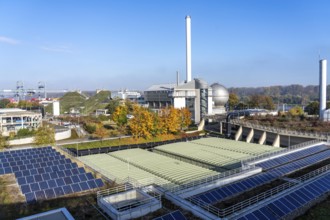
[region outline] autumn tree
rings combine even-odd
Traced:
[[[162,123],[164,126],[164,130],[167,134],[172,133],[176,133],[179,129],[180,131],[180,115],[179,110],[174,108],[173,106],[166,108],[161,110],[161,112],[160,117],[163,123]]]
[[[137,105],[133,105],[133,118],[129,120],[129,127],[133,137],[137,138],[141,137],[147,139],[151,138],[154,133],[155,126],[154,122],[155,116],[154,118],[154,113],[150,112],[148,109],[141,107]]]
[[[35,133],[34,139],[34,143],[37,145],[51,145],[55,143],[55,131],[53,127],[47,126],[40,126]]]
[[[103,139],[109,135],[107,130],[106,130],[102,124],[98,124],[96,127],[96,129],[94,133],[94,134],[96,137],[101,139],[102,142],[103,140]]]
[[[289,110],[289,115],[294,116],[300,116],[304,114],[304,112],[302,108],[298,106],[294,107]]]
[[[229,96],[229,98],[228,102],[230,110],[234,110],[235,108],[239,103],[239,97],[234,93],[230,93]]]
[[[113,114],[118,106],[120,105],[120,99],[116,98],[116,99],[111,100],[107,106],[106,105],[106,109],[108,109],[108,113],[111,114]]]
[[[127,124],[127,118],[128,110],[127,106],[120,106],[122,105],[115,107],[115,110],[112,115],[112,119],[118,126],[122,128],[123,126]]]
[[[188,127],[191,123],[191,113],[188,108],[182,108],[179,110],[180,118],[180,127],[182,131],[183,129],[188,128]]]

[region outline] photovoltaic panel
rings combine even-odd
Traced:
[[[176,211],[169,213],[159,217],[152,219],[155,220],[187,220],[184,215],[183,215],[181,211],[177,210]]]
[[[87,179],[86,174],[79,174],[78,176],[81,182],[82,181],[86,181]]]
[[[40,187],[38,183],[33,183],[31,184],[30,185],[31,191],[36,192],[34,191],[39,191],[40,189]]]
[[[47,181],[43,181],[39,183],[40,189],[43,190],[50,188],[49,187]]]
[[[40,201],[41,200],[45,200],[46,198],[45,192],[43,190],[35,192],[36,199]]]
[[[21,185],[21,190],[23,194],[27,194],[27,193],[31,192],[31,189],[29,184],[24,184],[26,185]]]
[[[64,179],[63,179],[66,185],[72,184],[73,183],[71,177],[64,177]]]
[[[64,195],[65,194],[62,187],[57,187],[55,188],[54,189],[55,195],[58,197]]]
[[[65,185],[64,187],[63,185],[63,190],[65,194],[69,194],[73,193],[73,191],[70,185]]]
[[[77,183],[80,182],[80,178],[76,175],[75,176],[71,176],[72,181],[73,183]]]
[[[47,181],[47,182],[50,188],[53,188],[57,187],[56,181],[52,179],[50,180]]]
[[[84,191],[85,190],[89,190],[90,189],[89,185],[85,182],[80,182],[79,184],[82,190]]]
[[[24,177],[21,177],[17,178],[17,181],[19,185],[22,185],[27,184],[26,178]]]
[[[71,185],[72,189],[74,192],[78,192],[82,191],[80,185],[76,183]]]
[[[47,199],[51,199],[56,197],[55,193],[53,189],[47,189],[46,191],[45,189],[45,194]]]
[[[88,180],[90,180],[94,179],[93,175],[90,173],[86,173],[86,176]]]
[[[65,185],[65,183],[63,179],[61,178],[57,179],[56,180],[57,186],[61,186]]]
[[[36,201],[36,198],[34,193],[33,192],[25,194],[26,200],[28,203],[32,203]]]
[[[97,188],[97,187],[95,183],[94,179],[90,180],[88,180],[87,183],[89,185],[90,189]]]

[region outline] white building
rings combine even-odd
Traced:
[[[15,108],[11,109],[0,109],[0,130],[4,136],[9,136],[10,132],[14,132],[17,133],[17,131],[23,128],[34,129],[36,129],[41,126],[42,120],[42,114]]]

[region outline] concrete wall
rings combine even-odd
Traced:
[[[29,138],[25,138],[14,140],[9,141],[9,145],[18,145],[29,144],[33,143],[34,139],[33,137],[27,137]],[[71,136],[71,129],[69,129],[67,130],[55,133],[55,139],[56,141],[70,138]]]

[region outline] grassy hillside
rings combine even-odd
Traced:
[[[108,103],[109,103],[111,96],[111,95],[110,91],[100,91],[100,92],[86,100],[85,101],[83,104],[83,105],[85,108],[83,112],[84,113],[91,113],[95,111],[96,109],[100,109],[105,108]]]
[[[69,92],[60,98],[60,110],[61,114],[64,114],[65,112],[69,112],[71,107],[72,108],[79,109],[82,114],[88,114],[93,112],[97,109],[105,108],[105,106],[109,103],[111,95],[110,91],[100,91],[100,92],[91,97],[89,97],[85,94],[81,94],[77,92]],[[52,105],[48,105],[50,106],[47,106],[46,111],[52,114]]]

